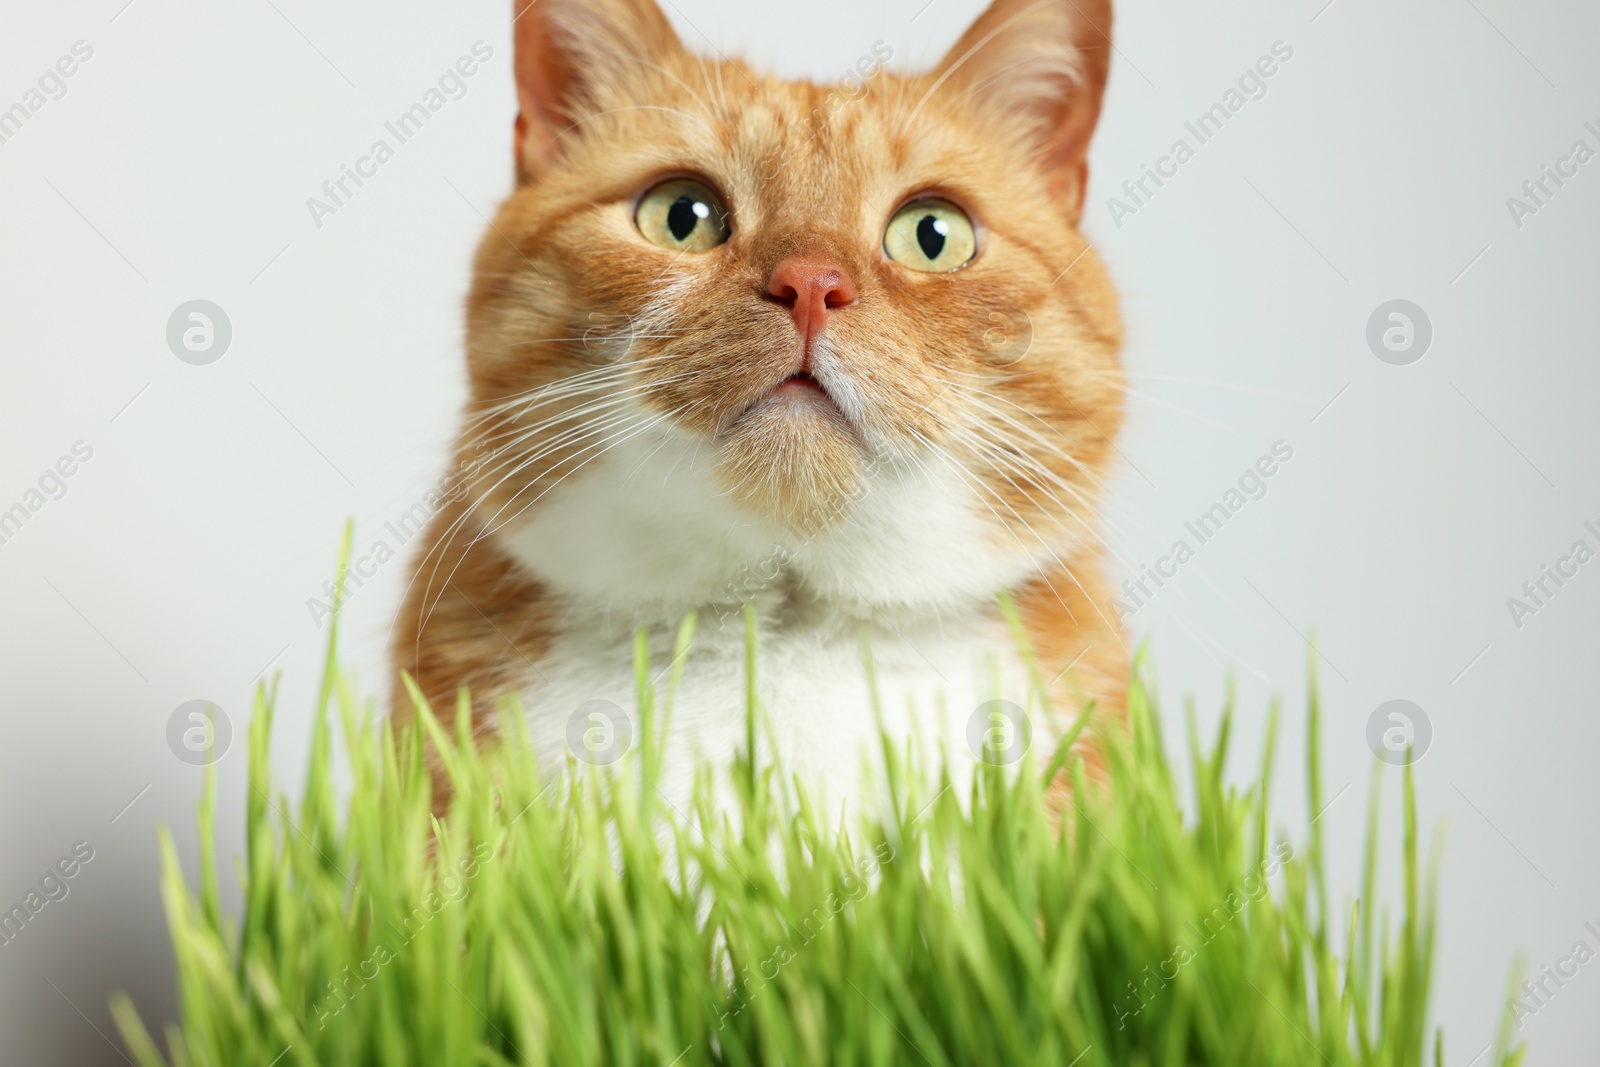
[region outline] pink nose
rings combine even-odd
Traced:
[[[807,342],[824,327],[829,312],[853,303],[857,297],[854,286],[846,272],[830,259],[794,256],[784,259],[773,270],[766,287],[766,294],[789,309],[797,330]]]

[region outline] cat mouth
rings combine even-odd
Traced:
[[[836,419],[853,428],[851,421],[823,381],[807,370],[802,369],[788,375],[769,390],[753,407],[771,408],[799,417],[810,415],[824,415]]]
[[[808,372],[801,371],[790,375],[775,387],[774,393],[815,391],[832,402],[831,396],[821,382]]]
[[[822,379],[803,367],[788,374],[750,401],[735,419],[736,424],[754,419],[769,425],[773,419],[799,427],[803,425],[819,429],[830,426],[849,436],[858,437],[861,432]]]

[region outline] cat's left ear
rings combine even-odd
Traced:
[[[1111,0],[995,0],[940,62],[934,76],[943,83],[939,91],[970,97],[975,104],[1037,147],[1041,169],[1069,206],[1074,221],[1080,216],[1087,177],[1087,148],[1098,120],[1110,62],[1112,21]]]
[[[520,175],[535,174],[560,153],[562,139],[579,127],[585,117],[605,109],[610,101],[626,94],[640,72],[667,64],[683,47],[654,0],[513,0],[513,30],[519,109],[515,130],[515,153]]]

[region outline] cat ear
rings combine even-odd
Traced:
[[[1086,151],[1100,111],[1111,56],[1112,0],[997,0],[973,23],[935,70],[943,92],[961,94],[1038,147],[1040,164],[1053,185],[1072,200],[1073,217],[1080,215],[1087,174]]]
[[[683,50],[678,38],[654,0],[513,0],[513,30],[519,109],[513,145],[520,176],[535,173],[560,151],[560,137],[587,114],[604,109],[609,94],[637,76],[637,72]]]

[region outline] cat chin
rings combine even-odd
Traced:
[[[742,507],[804,535],[815,535],[836,525],[860,496],[864,485],[866,452],[860,435],[830,398],[818,388],[786,383],[747,409],[729,429],[718,435],[716,469],[718,483]]]

